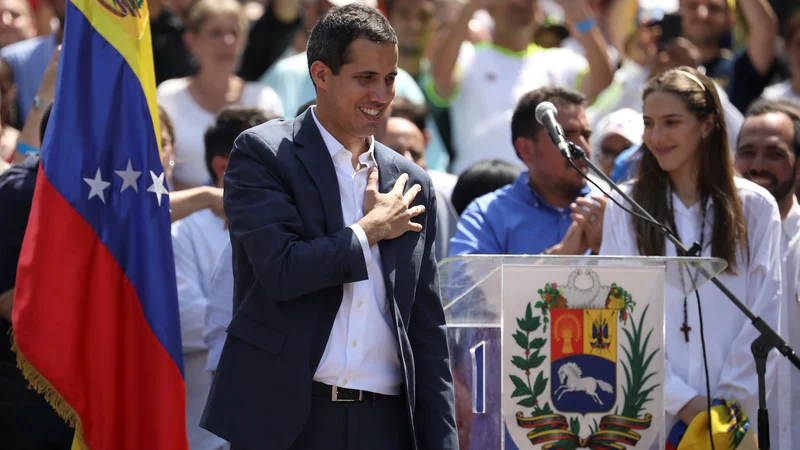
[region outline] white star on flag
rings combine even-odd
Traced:
[[[150,170],[150,173],[153,183],[147,190],[149,192],[153,192],[157,197],[158,205],[161,206],[162,195],[168,195],[168,191],[164,186],[164,173],[158,176],[156,176],[154,172]]]
[[[98,168],[94,179],[90,178],[82,178],[90,187],[90,192],[87,200],[89,200],[96,196],[100,198],[105,205],[104,189],[108,188],[111,183],[106,181],[102,180],[100,169]]]
[[[129,158],[127,165],[127,167],[124,171],[120,170],[114,170],[115,173],[123,179],[123,183],[120,189],[120,193],[125,191],[128,187],[132,187],[138,194],[138,187],[136,182],[141,173],[140,171],[133,171],[131,161]]]

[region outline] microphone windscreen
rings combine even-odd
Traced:
[[[535,117],[538,123],[543,124],[544,116],[549,112],[551,112],[557,117],[558,112],[556,107],[550,102],[543,102],[536,106],[535,113]]]

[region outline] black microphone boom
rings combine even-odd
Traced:
[[[570,161],[572,157],[569,143],[565,137],[563,129],[557,121],[557,108],[550,102],[542,102],[535,108],[535,117],[538,123],[544,126],[547,130],[551,140],[558,148],[562,155]]]

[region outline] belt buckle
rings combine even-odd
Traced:
[[[363,397],[363,391],[359,390],[358,393],[358,399],[339,399],[338,396],[338,391],[339,387],[335,386],[332,386],[332,395],[331,400],[335,402],[347,402],[362,401]]]

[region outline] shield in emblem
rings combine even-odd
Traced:
[[[537,450],[606,449],[650,449],[658,441],[657,448],[664,448],[663,420],[663,332],[659,335],[659,327],[663,320],[663,274],[660,268],[626,269],[629,273],[622,275],[620,269],[608,268],[576,269],[569,267],[546,268],[536,267],[534,271],[504,272],[504,283],[511,286],[542,286],[532,299],[527,288],[514,292],[505,290],[503,299],[504,419],[514,444],[512,448]],[[637,307],[635,299],[645,299],[644,304]],[[611,278],[607,284],[602,281]]]
[[[562,412],[583,414],[609,412],[614,406],[616,401],[617,347],[617,311],[602,309],[551,309],[552,321],[550,345],[552,382],[551,387],[551,398],[555,409]]]

